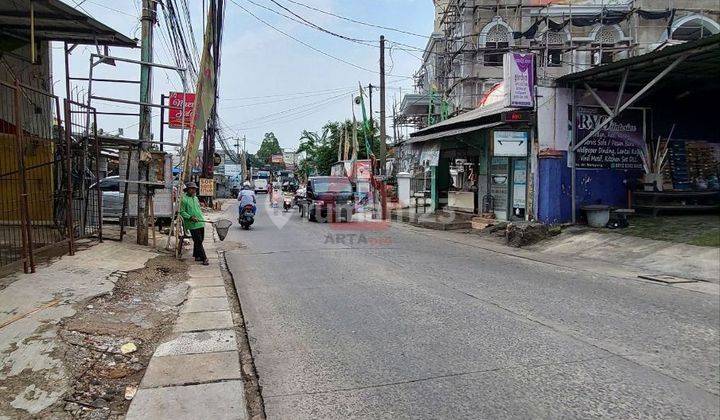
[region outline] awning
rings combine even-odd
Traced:
[[[93,44],[113,46],[134,47],[138,46],[136,40],[131,39],[76,9],[58,0],[34,0],[34,36],[37,41],[62,41],[78,44]],[[24,41],[29,41],[31,24],[30,19],[31,12],[30,1],[0,1],[0,37],[5,36]]]
[[[493,127],[499,126],[505,124],[504,122],[494,122],[491,123],[463,128],[454,129],[412,137],[406,141],[407,144],[422,142],[436,139],[444,137],[449,137],[467,133]]]
[[[720,77],[718,77],[718,68],[720,68],[720,33],[706,38],[677,45],[671,45],[645,54],[590,68],[584,71],[568,74],[557,79],[557,85],[562,86],[581,85],[586,82],[591,83],[593,87],[600,89],[614,89],[619,85],[624,72],[628,71],[628,76],[626,82],[627,87],[642,87],[654,78],[680,57],[684,57],[683,61],[670,73],[665,76],[664,80],[679,85],[697,86],[701,84],[707,87],[720,85]]]

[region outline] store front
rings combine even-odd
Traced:
[[[639,214],[681,214],[719,211],[720,207],[720,129],[717,123],[717,99],[720,94],[720,81],[717,70],[720,65],[720,35],[694,41],[562,77],[551,87],[539,87],[538,94],[546,98],[546,105],[538,108],[538,169],[535,181],[538,219],[546,223],[581,222],[585,220],[589,206],[606,206],[611,209],[627,209]]]
[[[468,118],[465,127],[456,128],[451,118],[445,130],[429,133],[425,131],[411,140],[412,144],[421,148],[421,163],[431,169],[431,196],[433,210],[446,210],[466,213],[492,215],[499,220],[525,220],[529,214],[528,199],[530,174],[529,147],[532,131],[528,123],[533,114],[507,110],[498,110],[497,112],[483,115],[475,119]],[[508,114],[523,115],[523,121],[510,121]],[[468,113],[480,114],[479,109]]]

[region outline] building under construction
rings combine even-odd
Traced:
[[[720,32],[720,6],[716,0],[435,0],[435,25],[423,54],[423,63],[416,75],[416,92],[405,97],[401,106],[402,122],[421,128],[478,107],[483,99],[503,78],[503,54],[508,51],[532,52],[537,55],[537,76],[539,81],[555,79],[564,75],[646,53],[665,46],[702,38]]]

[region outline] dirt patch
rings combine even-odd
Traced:
[[[41,417],[89,418],[96,419],[121,418],[126,413],[135,390],[139,384],[156,346],[169,334],[178,315],[179,306],[185,301],[187,292],[187,265],[169,256],[159,256],[148,261],[144,268],[128,272],[114,272],[117,279],[112,291],[79,304],[75,315],[64,320],[58,327],[58,336],[60,344],[54,355],[63,361],[70,380],[69,388],[58,404],[41,413]]]

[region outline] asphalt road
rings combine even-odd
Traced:
[[[297,212],[271,217],[262,196],[259,216],[250,232],[233,225],[226,242],[238,241],[245,246],[226,253],[246,319],[268,418],[578,418],[601,417],[626,418],[713,418],[719,417],[720,345],[719,341],[720,303],[717,296],[563,267],[491,252],[451,241],[454,234],[437,234],[399,224],[388,227],[351,224],[318,224],[301,221]],[[234,216],[237,204],[227,210]]]

